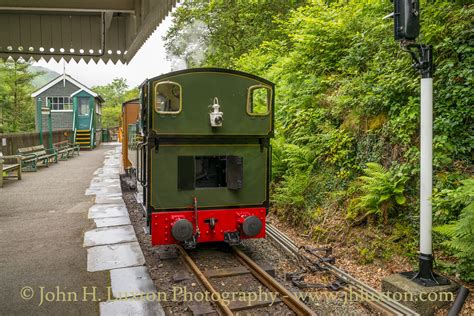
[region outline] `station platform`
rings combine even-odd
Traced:
[[[96,229],[96,223],[89,218],[89,210],[96,202],[96,195],[85,195],[96,170],[102,167],[107,154],[117,146],[104,144],[92,151],[82,151],[78,157],[52,165],[48,168],[42,167],[36,172],[24,172],[22,181],[9,181],[0,191],[0,306],[1,314],[8,315],[45,314],[60,315],[98,315],[100,303],[109,299],[110,272],[106,270],[88,271],[88,250],[84,245],[84,232]]]

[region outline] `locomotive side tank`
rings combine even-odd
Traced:
[[[203,68],[170,73],[146,81],[142,86],[142,101],[141,126],[146,140],[138,145],[140,173],[139,180],[144,188],[144,198],[153,245],[181,243],[188,247],[193,247],[200,242],[223,241],[234,244],[245,238],[265,238],[265,219],[269,201],[269,189],[271,158],[271,150],[269,141],[273,134],[274,84],[264,79],[246,73],[228,70]]]

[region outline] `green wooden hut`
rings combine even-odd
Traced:
[[[51,115],[52,130],[67,129],[72,129],[75,143],[80,145],[83,148],[93,149],[100,143],[102,131],[101,119],[102,103],[104,101],[101,96],[96,93],[67,74],[63,74],[54,79],[30,95],[35,99],[36,109],[36,129],[39,133],[40,129],[48,130],[48,115],[42,108],[49,108]]]

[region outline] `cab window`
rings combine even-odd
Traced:
[[[181,110],[182,105],[181,100],[181,87],[179,84],[172,82],[158,82],[155,87],[155,111],[160,114],[178,114]]]
[[[248,114],[251,115],[261,116],[269,114],[270,110],[272,94],[271,88],[264,86],[254,86],[249,89],[247,109]]]

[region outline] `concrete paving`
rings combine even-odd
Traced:
[[[89,273],[87,269],[87,251],[83,246],[84,232],[95,228],[94,221],[88,219],[88,210],[94,204],[95,196],[83,195],[93,177],[93,172],[103,165],[105,153],[114,147],[104,145],[92,151],[82,151],[80,156],[66,161],[62,161],[47,168],[42,168],[36,173],[24,173],[22,181],[8,181],[0,191],[0,314],[7,315],[49,314],[54,315],[97,315],[99,311],[99,300],[108,300],[107,287],[110,283],[109,271]],[[117,183],[117,176],[107,172],[104,176],[112,182]],[[112,166],[115,161],[107,160]],[[123,216],[123,209],[119,216]]]
[[[111,270],[111,283],[112,293],[115,298],[123,298],[133,296],[143,295],[149,293],[155,293],[156,289],[152,280],[148,272],[147,267],[143,266],[138,267],[131,267]]]
[[[116,193],[114,194],[100,195],[96,195],[96,198],[95,203],[98,204],[114,204],[123,203],[122,196],[122,194],[120,193]]]
[[[87,231],[84,235],[84,247],[88,247],[87,265],[88,271],[99,271],[110,270],[112,296],[105,302],[100,303],[100,316],[133,315],[164,315],[164,311],[157,300],[150,302],[148,299],[156,297],[156,289],[144,264],[145,260],[144,256],[136,237],[134,229],[130,222],[129,214],[124,204],[121,191],[117,190],[117,185],[111,181],[116,181],[120,167],[120,146],[107,152],[103,167],[98,169],[94,173],[95,177],[91,182],[90,187],[86,190],[85,195],[96,195],[95,205],[90,208],[88,217],[94,220],[98,228]]]
[[[129,216],[121,216],[119,217],[118,217],[98,218],[94,219],[95,223],[98,228],[103,227],[108,227],[124,225],[130,225],[131,223]]]
[[[92,230],[86,232],[84,236],[84,247],[89,247],[94,246],[111,244],[129,242],[137,241],[134,229],[131,224],[125,226],[105,227],[99,228]]]
[[[92,206],[89,210],[89,218],[93,219],[113,217],[118,217],[129,216],[128,213],[127,209],[124,203],[120,204],[101,204]]]
[[[145,264],[145,259],[138,242],[111,244],[101,246],[97,246],[87,249],[88,253],[87,261],[88,265],[88,271],[92,272],[101,271],[134,266],[140,266]]]

